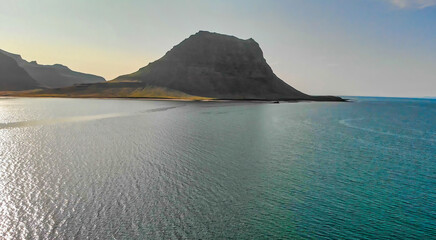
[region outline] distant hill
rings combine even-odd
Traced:
[[[34,89],[40,87],[36,80],[33,79],[24,69],[20,67],[14,59],[0,52],[0,91],[14,91]]]
[[[121,76],[109,82],[93,84],[86,84],[65,88],[53,89],[32,93],[36,96],[99,97],[152,97],[156,95],[152,92],[159,92],[160,98],[171,98],[187,96],[191,99],[196,98],[244,100],[303,100],[326,101],[344,101],[340,98],[332,96],[311,96],[303,93],[293,88],[276,76],[264,58],[259,44],[252,39],[244,40],[231,36],[215,33],[201,31],[186,39],[166,53],[162,58],[131,74]]]
[[[104,78],[94,75],[77,72],[72,70],[67,67],[60,64],[48,65],[40,65],[35,61],[29,62],[25,60],[19,55],[10,53],[0,49],[0,52],[14,59],[20,67],[22,67],[31,77],[37,81],[40,87],[47,88],[53,88],[66,87],[71,86],[76,84],[105,82]]]

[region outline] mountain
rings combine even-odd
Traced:
[[[14,59],[0,52],[0,91],[14,91],[34,89],[40,87],[36,80],[33,79],[24,69],[20,67]]]
[[[303,100],[326,101],[344,101],[340,98],[332,96],[311,96],[303,93],[293,88],[276,76],[264,58],[263,53],[257,42],[252,39],[244,40],[232,36],[215,33],[201,31],[186,39],[166,53],[163,57],[131,74],[121,76],[109,82],[94,84],[86,84],[65,88],[46,90],[34,94],[41,96],[97,97],[146,97],[177,98],[181,96],[186,96],[181,98],[199,99],[203,98],[214,99],[253,100]]]
[[[168,52],[160,59],[134,73],[118,77],[113,81],[138,81],[148,85],[159,86],[178,90],[193,95],[225,99],[309,99],[309,96],[298,91],[287,84],[276,76],[264,58],[259,44],[252,39],[242,40],[232,36],[201,31],[183,41]]]
[[[76,84],[93,83],[105,82],[104,78],[98,76],[77,72],[72,70],[67,67],[60,64],[48,65],[40,65],[35,61],[29,62],[25,60],[19,55],[0,50],[0,52],[14,59],[20,67],[21,67],[34,79],[39,83],[40,87],[47,88],[55,88],[66,87],[71,86]]]
[[[137,81],[147,85],[163,87],[180,91],[192,95],[223,99],[253,99],[314,100],[320,98],[310,96],[299,91],[290,86],[275,75],[263,56],[263,53],[258,43],[252,39],[244,40],[231,36],[204,31],[200,31],[186,39],[166,53],[163,57],[134,73],[118,77],[113,82]]]

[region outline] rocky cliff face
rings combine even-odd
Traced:
[[[201,31],[191,36],[169,51],[165,56],[134,73],[118,77],[114,82],[131,81],[138,81],[148,85],[158,86],[176,90],[192,95],[224,99],[310,99],[311,97],[294,89],[276,76],[264,58],[259,44],[252,39],[244,40],[231,36]]]
[[[55,88],[71,86],[76,84],[93,83],[98,83],[105,82],[104,78],[97,76],[73,71],[67,67],[59,64],[49,65],[40,65],[35,61],[29,62],[23,59],[22,59],[20,55],[14,54],[1,50],[0,52],[14,59],[20,67],[21,67],[34,79],[38,82],[39,86],[46,88]]]
[[[0,52],[0,91],[13,91],[34,89],[39,87],[39,84],[32,78],[29,75],[24,69],[19,66],[14,59]]]

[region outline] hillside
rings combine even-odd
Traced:
[[[43,65],[39,64],[35,61],[29,62],[25,60],[19,55],[10,53],[0,49],[0,52],[14,59],[20,67],[21,67],[34,79],[38,82],[39,86],[46,88],[56,88],[72,86],[76,84],[93,83],[98,83],[105,82],[104,78],[94,75],[83,73],[77,72],[72,70],[67,67],[60,64],[48,65]]]
[[[31,77],[29,75],[24,69],[19,66],[14,59],[0,52],[0,91],[15,91],[32,89],[39,88],[39,84]]]

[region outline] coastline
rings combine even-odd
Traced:
[[[0,92],[0,98],[60,98],[83,99],[108,99],[131,100],[138,100],[161,101],[168,101],[191,102],[242,102],[265,103],[277,103],[284,102],[288,103],[309,102],[351,102],[351,100],[338,97],[339,99],[302,99],[229,99],[207,98],[185,98],[163,97],[131,97],[109,96],[58,96],[54,95],[34,96],[29,95],[25,94],[15,94]]]

